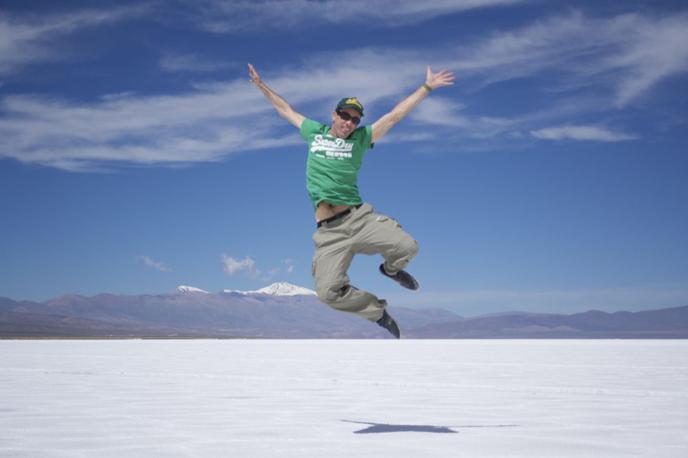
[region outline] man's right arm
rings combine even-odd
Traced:
[[[256,86],[266,97],[272,104],[280,115],[286,119],[299,130],[305,118],[305,117],[293,109],[287,101],[267,86],[262,80],[253,66],[249,63],[248,65],[249,75],[252,81]]]

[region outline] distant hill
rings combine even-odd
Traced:
[[[518,312],[489,316],[477,317],[449,322],[428,324],[412,330],[413,337],[422,338],[688,338],[688,306],[637,312],[620,312],[610,313],[599,311],[591,311],[568,315],[523,313]]]
[[[388,338],[387,332],[376,325],[352,315],[335,311],[320,302],[311,290],[281,282],[256,291],[225,291],[215,294],[190,286],[179,287],[174,293],[157,295],[125,295],[101,294],[91,297],[68,295],[43,302],[18,301],[0,297],[0,337],[151,337],[274,338]],[[596,311],[567,315],[524,313],[517,312],[468,318],[464,318],[446,310],[390,307],[405,336],[411,338],[688,338],[688,306],[658,310],[608,313]]]
[[[387,336],[387,331],[355,316],[335,311],[320,302],[312,291],[281,282],[257,291],[225,291],[213,294],[191,286],[180,286],[174,293],[157,295],[124,295],[102,294],[91,297],[68,295],[42,302],[17,301],[0,297],[0,337],[116,337],[137,336],[160,337],[224,337],[309,338],[381,338]],[[443,310],[418,310],[397,308],[394,314],[400,322],[415,327],[441,322],[460,320],[459,316]]]

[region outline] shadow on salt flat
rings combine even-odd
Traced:
[[[342,420],[344,422],[371,425],[368,427],[354,432],[354,434],[388,433],[395,432],[416,432],[439,433],[457,433],[459,432],[452,429],[453,428],[494,428],[515,427],[519,425],[471,425],[451,426],[417,425],[401,425],[378,423],[364,422],[360,421]]]

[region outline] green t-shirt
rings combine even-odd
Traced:
[[[301,135],[308,145],[307,174],[307,188],[312,202],[315,207],[322,201],[326,201],[335,205],[357,205],[362,203],[359,193],[357,183],[358,172],[361,166],[365,152],[372,147],[372,126],[366,126],[358,127],[346,140],[329,135],[330,127],[315,121],[307,119],[302,122],[300,130]]]

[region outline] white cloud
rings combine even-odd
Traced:
[[[161,262],[155,260],[147,256],[140,255],[142,256],[136,256],[136,260],[142,263],[147,267],[155,269],[161,272],[169,272],[172,270]]]
[[[113,23],[144,14],[149,8],[144,5],[130,7],[122,7],[109,10],[84,10],[66,14],[46,15],[24,18],[0,13],[0,76],[12,73],[24,66],[36,62],[57,60],[63,57],[55,45],[55,41],[78,30]]]
[[[531,131],[531,135],[537,138],[547,140],[584,140],[608,142],[616,142],[636,139],[635,137],[624,133],[614,132],[602,127],[594,126],[583,126],[568,125],[566,126],[552,127]]]
[[[569,16],[558,17],[537,21],[520,29],[496,32],[486,38],[480,38],[461,48],[454,67],[460,74],[481,75],[489,83],[526,76],[560,65],[570,59],[571,55],[580,52],[591,45],[583,34],[590,28],[582,14],[574,14]]]
[[[243,271],[246,271],[250,278],[256,278],[261,275],[261,271],[256,266],[256,262],[251,258],[247,256],[243,259],[239,260],[225,254],[223,254],[222,257],[223,268],[225,273],[231,276]]]
[[[476,9],[523,3],[524,0],[428,0],[421,2],[414,0],[378,0],[373,4],[365,0],[350,0],[344,5],[338,0],[315,1],[311,0],[271,0],[258,2],[230,0],[194,0],[186,2],[196,14],[192,18],[199,26],[208,31],[218,33],[236,32],[255,33],[269,29],[280,29],[301,27],[310,24],[325,24],[368,23],[377,26],[396,26],[424,21],[436,17]]]
[[[441,93],[434,94],[416,109],[412,116],[431,127],[422,134],[431,135],[439,129],[465,139],[527,138],[525,134],[617,141],[631,139],[631,135],[578,125],[570,119],[581,113],[616,109],[647,92],[664,77],[684,70],[686,44],[678,41],[688,32],[688,16],[680,15],[670,18],[643,18],[634,14],[608,19],[590,19],[579,13],[547,19],[519,29],[497,33],[458,49],[410,50],[364,48],[337,53],[338,66],[330,65],[331,53],[321,52],[289,67],[258,68],[265,80],[298,110],[310,117],[326,120],[339,96],[358,95],[366,105],[366,122],[373,122],[423,81],[425,64],[453,69],[459,78],[457,86],[532,76],[543,77],[553,85],[577,90],[574,95],[586,103],[569,103],[573,108],[561,108],[563,96],[547,94],[553,108],[506,118],[477,106],[482,115],[471,115],[471,108]],[[275,114],[269,102],[244,78],[214,84],[197,85],[188,91],[169,95],[143,96],[132,93],[110,94],[88,103],[30,95],[9,95],[0,100],[0,157],[74,171],[98,170],[119,164],[183,164],[218,161],[242,151],[300,144],[299,136]],[[557,131],[545,130],[554,122],[575,127]],[[388,142],[413,137],[413,133],[405,132],[406,137],[389,136]],[[580,94],[580,87],[594,86],[592,93]],[[676,52],[654,52],[663,45]]]
[[[470,121],[465,117],[456,114],[463,109],[464,105],[455,100],[449,98],[438,96],[427,99],[412,112],[412,116],[414,120],[425,123],[434,125],[456,127],[468,127]]]
[[[275,125],[286,128],[262,94],[243,78],[229,82],[198,86],[189,92],[172,95],[144,96],[128,93],[102,96],[101,100],[87,104],[36,96],[6,96],[0,103],[0,156],[13,158],[26,163],[39,164],[75,171],[89,171],[110,163],[169,164],[218,161],[236,152],[302,143],[294,129],[283,136],[275,135]],[[423,74],[422,65],[412,70],[404,67],[404,61],[395,60],[402,54],[390,52],[386,55],[374,50],[361,50],[357,55],[350,53],[342,56],[342,62],[351,62],[336,71],[328,70],[326,79],[319,68],[325,56],[317,56],[305,64],[296,77],[289,69],[269,79],[271,85],[300,110],[302,105],[321,106],[323,115],[329,112],[340,94],[362,94],[372,100],[396,95]],[[366,73],[375,80],[365,85],[367,79],[356,78],[367,67]],[[239,111],[228,107],[243,107]]]
[[[619,18],[616,22],[614,32],[621,34],[633,31],[622,53],[607,59],[610,68],[620,70],[623,75],[619,80],[616,101],[621,107],[644,93],[661,80],[670,76],[688,71],[688,15],[681,14],[675,16],[652,20],[635,15],[631,15]]]
[[[223,268],[225,273],[231,276],[245,271],[249,277],[254,280],[258,279],[263,282],[272,281],[275,277],[291,274],[294,269],[294,261],[288,258],[281,261],[280,266],[274,267],[266,270],[266,271],[259,269],[255,260],[247,255],[244,259],[236,259],[223,253],[222,258]]]
[[[664,78],[688,71],[688,14],[682,14],[660,18],[635,14],[627,14],[609,18],[590,18],[578,11],[569,15],[553,17],[516,30],[498,32],[486,40],[481,39],[459,50],[459,57],[452,66],[461,74],[481,77],[483,85],[516,78],[548,74],[549,79],[567,89],[579,87],[610,87],[614,93],[613,102],[619,107],[623,107],[645,93]]]
[[[142,97],[130,94],[114,97],[105,97],[100,101],[86,105],[31,96],[7,96],[0,106],[5,115],[0,121],[0,157],[11,157],[26,163],[40,164],[73,170],[88,170],[94,165],[111,162],[149,164],[167,164],[215,161],[234,152],[265,146],[265,138],[271,138],[273,142],[289,141],[266,135],[272,124],[265,122],[252,126],[260,112],[268,110],[257,91],[249,91],[248,82],[221,85],[208,90],[199,90],[172,96]],[[227,106],[245,106],[242,110],[229,110]]]

